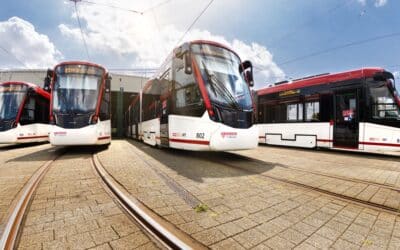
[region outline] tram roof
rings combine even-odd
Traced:
[[[195,40],[188,42],[191,44],[204,44],[211,45],[222,48],[226,49],[233,53],[238,57],[240,58],[239,56],[234,50],[227,46],[221,43],[215,42],[216,41],[204,40]]]
[[[7,81],[9,82],[4,82],[0,83],[0,85],[23,85],[27,86],[27,87],[32,89],[37,93],[42,96],[48,99],[50,99],[50,94],[37,85],[29,82],[19,81]]]
[[[290,82],[270,87],[264,88],[257,90],[257,95],[262,95],[274,93],[284,91],[296,89],[318,85],[326,84],[354,79],[370,77],[379,72],[383,72],[386,71],[382,68],[374,67],[369,68],[365,68],[354,70],[336,73],[331,73],[302,78],[294,80]]]
[[[54,69],[60,66],[67,65],[83,65],[97,67],[103,69],[106,73],[108,72],[105,67],[99,64],[94,63],[85,61],[67,61],[57,64],[54,68]]]

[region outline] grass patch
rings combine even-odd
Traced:
[[[209,209],[207,205],[205,204],[198,204],[195,208],[194,206],[194,210],[198,213],[205,212]]]

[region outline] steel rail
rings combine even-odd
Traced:
[[[349,196],[337,193],[317,187],[315,187],[305,184],[283,178],[261,173],[244,168],[240,166],[232,165],[234,164],[224,162],[221,160],[216,160],[216,162],[222,165],[232,168],[241,170],[248,173],[256,174],[264,178],[273,180],[291,185],[303,188],[308,190],[312,190],[317,192],[322,193],[331,197],[337,198],[341,200],[361,205],[391,213],[393,214],[400,215],[399,209],[394,208],[386,206],[382,204],[375,203],[368,201]]]
[[[294,170],[299,172],[308,173],[312,174],[326,177],[345,181],[354,182],[367,185],[377,186],[377,187],[389,189],[393,191],[400,192],[400,188],[396,187],[395,185],[385,184],[373,181],[365,180],[353,177],[348,177],[335,174],[326,173],[319,171],[305,169],[297,167],[289,166],[283,166],[277,165],[273,167],[284,169],[287,170],[287,169]],[[239,154],[233,153],[234,155],[255,163],[263,165],[268,164],[262,160]]]
[[[119,203],[133,219],[139,223],[145,230],[165,247],[169,249],[208,249],[178,229],[172,224],[161,218],[150,209],[131,195],[126,189],[111,176],[103,166],[95,154],[92,155],[92,163],[95,170],[99,175],[104,184],[115,197]]]
[[[0,241],[0,249],[14,249],[19,235],[21,226],[27,209],[29,205],[33,195],[36,189],[47,172],[55,160],[63,154],[59,154],[51,160],[48,161],[39,168],[30,178],[19,193],[14,201],[15,204],[11,206],[7,215],[6,216],[6,221],[3,233],[2,233]]]

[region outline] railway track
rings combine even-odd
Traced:
[[[125,211],[128,214],[149,234],[155,239],[164,247],[168,249],[207,249],[205,247],[178,229],[173,225],[161,218],[150,209],[132,196],[130,194],[120,183],[111,176],[103,166],[95,154],[93,154],[92,161],[93,166],[104,183],[105,188],[108,189],[109,193],[114,197]]]
[[[276,165],[274,166],[280,168],[288,170],[286,169],[288,169],[300,172],[322,176],[331,178],[339,180],[348,181],[365,184],[389,189],[395,191],[400,192],[400,188],[393,185],[384,184],[376,182],[349,177],[338,175],[324,173],[320,171],[316,171],[308,170],[301,168],[290,166],[284,166]],[[239,157],[244,160],[265,166],[266,164],[263,160],[255,159],[250,157],[237,154],[234,154],[235,157]]]
[[[96,153],[93,151],[91,161],[94,172],[98,174],[100,180],[104,188],[120,206],[129,217],[138,224],[141,229],[161,248],[172,249],[205,249],[205,247],[194,240],[189,236],[179,230],[173,225],[162,219],[148,208],[129,194],[127,190],[122,187],[105,169],[97,158]],[[51,167],[61,156],[66,154],[68,150],[64,150],[56,155],[40,167],[30,178],[18,194],[12,204],[5,218],[3,228],[0,228],[0,249],[16,249],[19,243],[25,219],[35,192]]]
[[[45,175],[48,171],[55,160],[66,152],[63,152],[58,154],[52,159],[48,161],[44,164],[33,174],[29,180],[18,194],[11,207],[6,217],[4,229],[2,231],[0,242],[0,249],[15,249],[17,244],[17,240],[19,236],[22,226],[24,217],[27,210],[29,206],[29,204],[36,189]]]
[[[284,183],[292,185],[306,189],[316,191],[332,197],[351,202],[392,213],[399,215],[400,211],[399,209],[372,202],[341,194],[337,193],[317,187],[312,186],[294,181],[281,177],[274,176],[270,174],[263,172],[250,169],[248,167],[223,160],[220,158],[229,159],[227,155],[224,155],[224,157],[212,157],[209,162],[217,162],[222,165],[249,173],[256,174],[263,177]],[[357,180],[350,178],[328,175],[330,174],[324,174],[312,171],[303,171],[305,170],[289,167],[284,168],[288,169],[310,173],[322,176],[327,177],[361,183],[366,184],[373,185],[390,189],[395,191],[400,192],[400,189],[382,184],[379,184],[372,182]],[[266,164],[259,160],[235,154],[229,153],[223,153],[226,154],[234,155],[234,157],[240,157],[247,160],[243,162],[255,162],[258,164]],[[282,166],[276,166],[282,168]]]

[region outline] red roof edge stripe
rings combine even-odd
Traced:
[[[7,81],[9,82],[4,82],[0,83],[0,87],[2,85],[25,85],[29,88],[31,88],[37,93],[47,99],[50,99],[50,94],[37,85],[29,82],[19,81]]]
[[[385,70],[382,68],[364,68],[350,71],[342,72],[313,77],[306,79],[301,79],[293,82],[266,88],[260,89],[257,92],[258,95],[262,95],[274,93],[284,91],[302,88],[306,87],[331,83],[348,80],[373,76],[376,72],[382,72]]]
[[[67,65],[83,65],[96,67],[101,68],[105,73],[109,73],[108,72],[104,66],[94,63],[83,61],[64,61],[66,62],[62,62],[56,65],[54,68],[55,69],[60,66]]]

